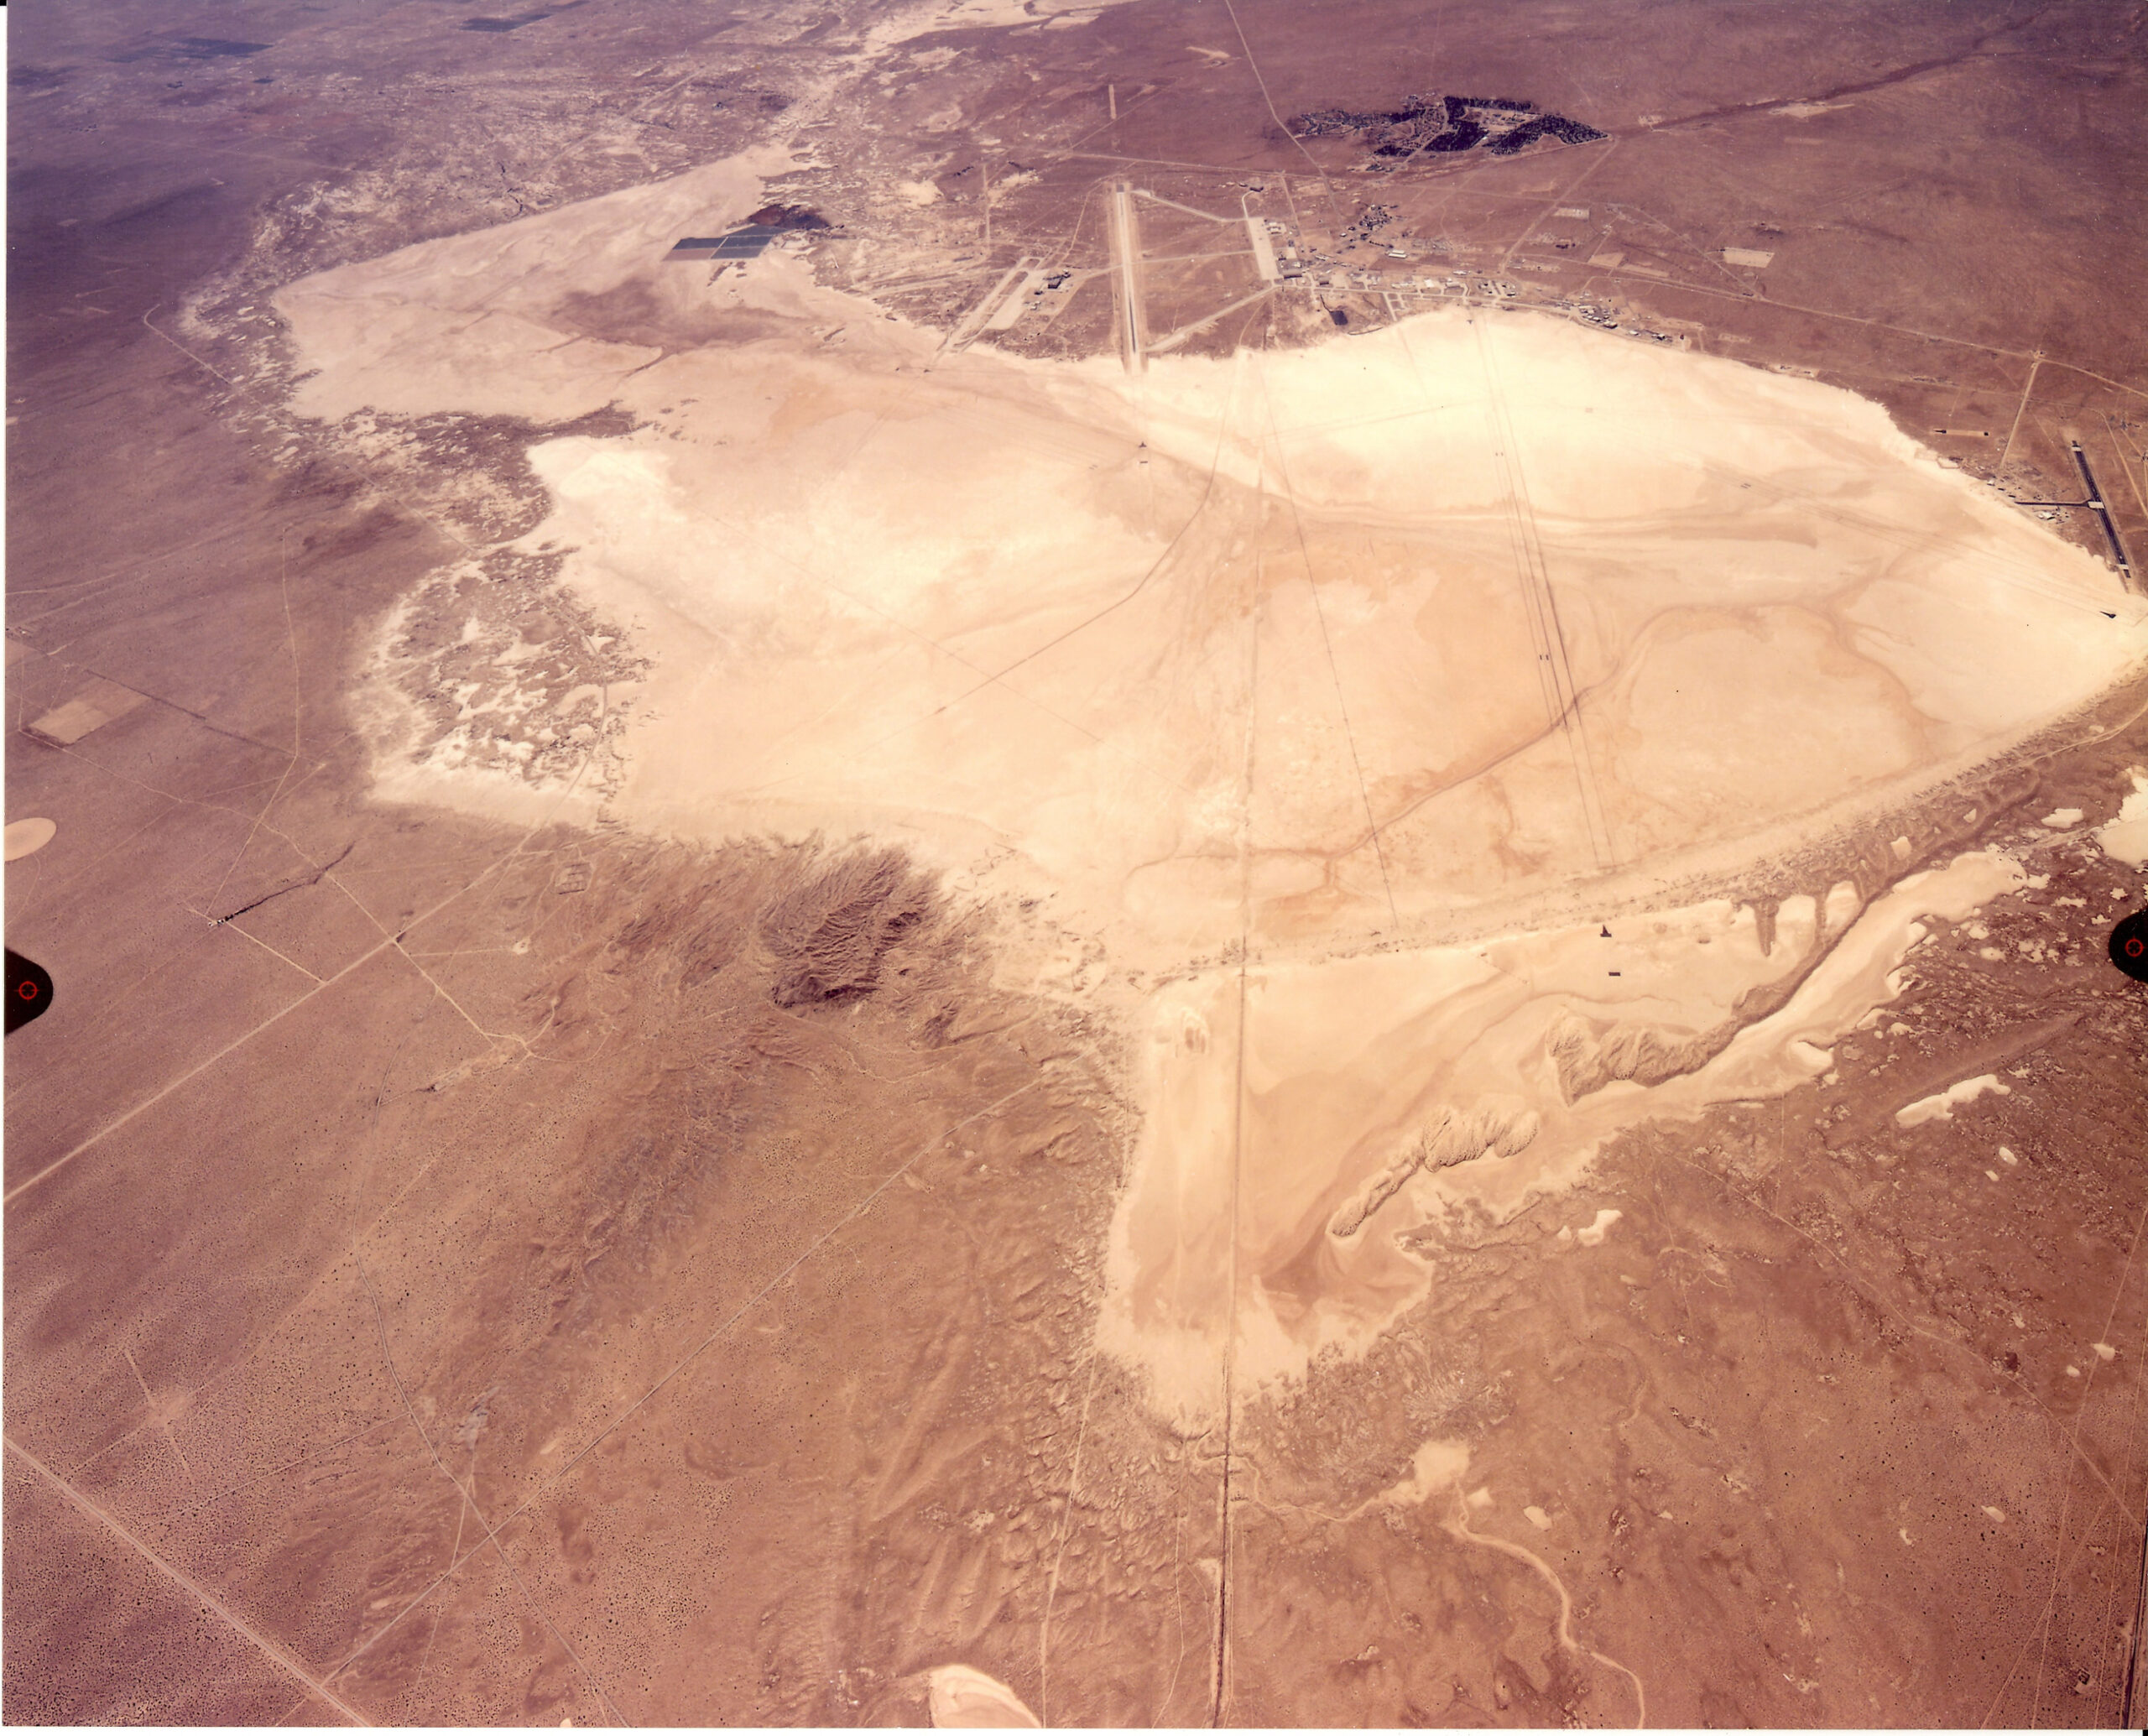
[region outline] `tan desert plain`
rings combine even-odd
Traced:
[[[554,503],[529,547],[569,550],[566,577],[649,661],[606,780],[549,789],[458,761],[474,732],[519,733],[510,647],[494,706],[420,759],[409,752],[385,621],[371,699],[381,793],[529,818],[563,812],[706,841],[762,830],[899,842],[961,893],[1040,899],[1077,941],[1018,961],[1024,986],[1081,999],[1141,1031],[1142,1144],[1116,1217],[1101,1335],[1177,1421],[1369,1342],[1429,1282],[1392,1230],[1458,1210],[1504,1214],[1579,1179],[1606,1137],[1637,1119],[1778,1093],[1829,1068],[1831,1045],[1880,1005],[1930,915],[1956,921],[2023,878],[2003,854],[1968,853],[1864,904],[1853,885],[1787,901],[1769,921],[1727,894],[1740,870],[1906,800],[2015,743],[2137,666],[2148,651],[2148,608],[2090,557],[2045,533],[1895,430],[1882,409],[1835,388],[1537,318],[1448,310],[1301,352],[1040,363],[942,337],[813,281],[809,262],[777,249],[716,279],[660,263],[675,237],[746,216],[786,159],[768,153],[296,281],[276,298],[300,349],[306,414],[492,413],[555,424],[616,404],[639,425],[625,438],[551,440],[531,455]],[[587,337],[587,310],[633,305],[682,339],[670,349]],[[1460,1475],[1452,1454],[1429,1442],[1407,1496]],[[1579,1239],[1618,1234],[1608,1211]]]

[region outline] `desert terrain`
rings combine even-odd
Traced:
[[[2148,1004],[2105,941],[2148,897],[2148,357],[2136,318],[2147,8],[1337,5],[920,3],[739,9],[594,0],[527,12],[239,3],[39,15],[11,37],[8,937],[55,986],[6,1050],[5,1716],[19,1722],[1789,1726],[2134,1723],[2148,1530]]]

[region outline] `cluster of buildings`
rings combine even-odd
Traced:
[[[1443,240],[1413,241],[1409,237],[1383,248],[1386,259],[1407,262],[1414,258],[1434,268],[1411,274],[1369,268],[1340,258],[1363,247],[1382,248],[1380,232],[1395,222],[1395,213],[1385,206],[1369,205],[1337,235],[1335,255],[1305,247],[1280,221],[1265,220],[1264,228],[1278,251],[1279,275],[1285,283],[1299,283],[1309,289],[1372,292],[1382,296],[1392,317],[1438,299],[1480,296],[1507,306],[1525,305],[1562,313],[1595,327],[1645,341],[1678,342],[1674,334],[1621,321],[1614,310],[1603,305],[1550,293],[1551,285],[1533,285],[1526,303],[1520,283],[1452,263],[1452,244]],[[1558,272],[1564,263],[1517,258],[1509,263],[1512,271]],[[1586,220],[1587,207],[1561,208],[1557,216]]]

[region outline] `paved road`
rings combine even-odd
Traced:
[[[1145,371],[1145,327],[1139,270],[1139,234],[1131,187],[1123,181],[1114,185],[1110,232],[1114,264],[1119,278],[1122,312],[1121,341],[1123,357],[1129,373]]]

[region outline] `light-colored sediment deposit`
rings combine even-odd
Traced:
[[[1431,1281],[1432,1269],[1399,1237],[1452,1211],[1511,1212],[1534,1192],[1572,1183],[1608,1136],[1650,1116],[1694,1116],[1713,1103],[1768,1098],[1828,1071],[1831,1045],[1899,989],[1895,972],[1928,932],[1920,917],[1958,921],[2023,878],[2005,855],[1982,851],[1906,880],[1859,915],[1851,888],[1786,900],[1765,951],[1750,908],[1719,903],[1623,921],[1610,938],[1593,925],[1505,936],[1478,945],[1248,969],[1207,972],[1157,995],[1144,1092],[1152,1108],[1135,1172],[1115,1223],[1104,1342],[1153,1373],[1160,1400],[1191,1420],[1222,1402],[1225,1328],[1237,1316],[1233,1379],[1243,1384],[1299,1374],[1322,1347],[1360,1349]],[[1738,1026],[1735,1010],[1752,993],[1788,980],[1796,986],[1776,1012]]]
[[[2130,792],[2124,796],[2119,815],[2096,832],[2099,845],[2108,856],[2137,868],[2148,867],[2148,772],[2135,769],[2129,774]]]
[[[928,1671],[930,1716],[935,1728],[1014,1728],[1039,1727],[1037,1718],[1004,1683],[967,1665],[946,1665]]]
[[[11,862],[34,854],[50,842],[58,831],[55,822],[44,817],[32,817],[8,822],[5,831],[5,859]]]
[[[1291,1374],[1323,1344],[1361,1345],[1428,1280],[1397,1234],[1468,1202],[1499,1213],[1579,1172],[1605,1136],[1640,1118],[1770,1094],[1824,1071],[1833,1040],[1880,1002],[1926,914],[1959,916],[2015,882],[2006,858],[1969,854],[1860,909],[1852,892],[1790,902],[1770,939],[1729,902],[1640,915],[1672,872],[1728,871],[1970,766],[2074,706],[2139,661],[2148,613],[2104,571],[1905,439],[1878,407],[1832,387],[1545,321],[1441,311],[1307,352],[1051,365],[965,349],[814,283],[810,259],[774,253],[718,274],[662,260],[672,241],[743,218],[774,162],[743,160],[301,280],[276,298],[309,369],[298,402],[315,416],[476,411],[554,424],[618,404],[633,433],[550,440],[532,454],[555,505],[528,548],[567,549],[566,579],[649,658],[611,811],[638,826],[712,841],[751,830],[867,832],[944,869],[994,863],[988,887],[1056,894],[1061,922],[1101,940],[1113,965],[1165,979],[1148,997],[1147,1130],[1115,1232],[1104,1339],[1150,1369],[1172,1409],[1209,1410],[1236,1318],[1238,1379]],[[463,774],[383,735],[383,791],[534,813],[558,795],[505,774]],[[1576,885],[1598,887],[1614,932],[1572,921]],[[544,722],[508,703],[471,724],[510,735]],[[1788,998],[1760,1019],[1748,996],[1775,985]]]
[[[1986,1092],[2008,1095],[2012,1088],[1994,1074],[1986,1073],[1956,1083],[1945,1091],[1921,1098],[1897,1111],[1895,1118],[1900,1127],[1914,1127],[1931,1120],[1951,1120],[1955,1106],[1974,1101]]]

